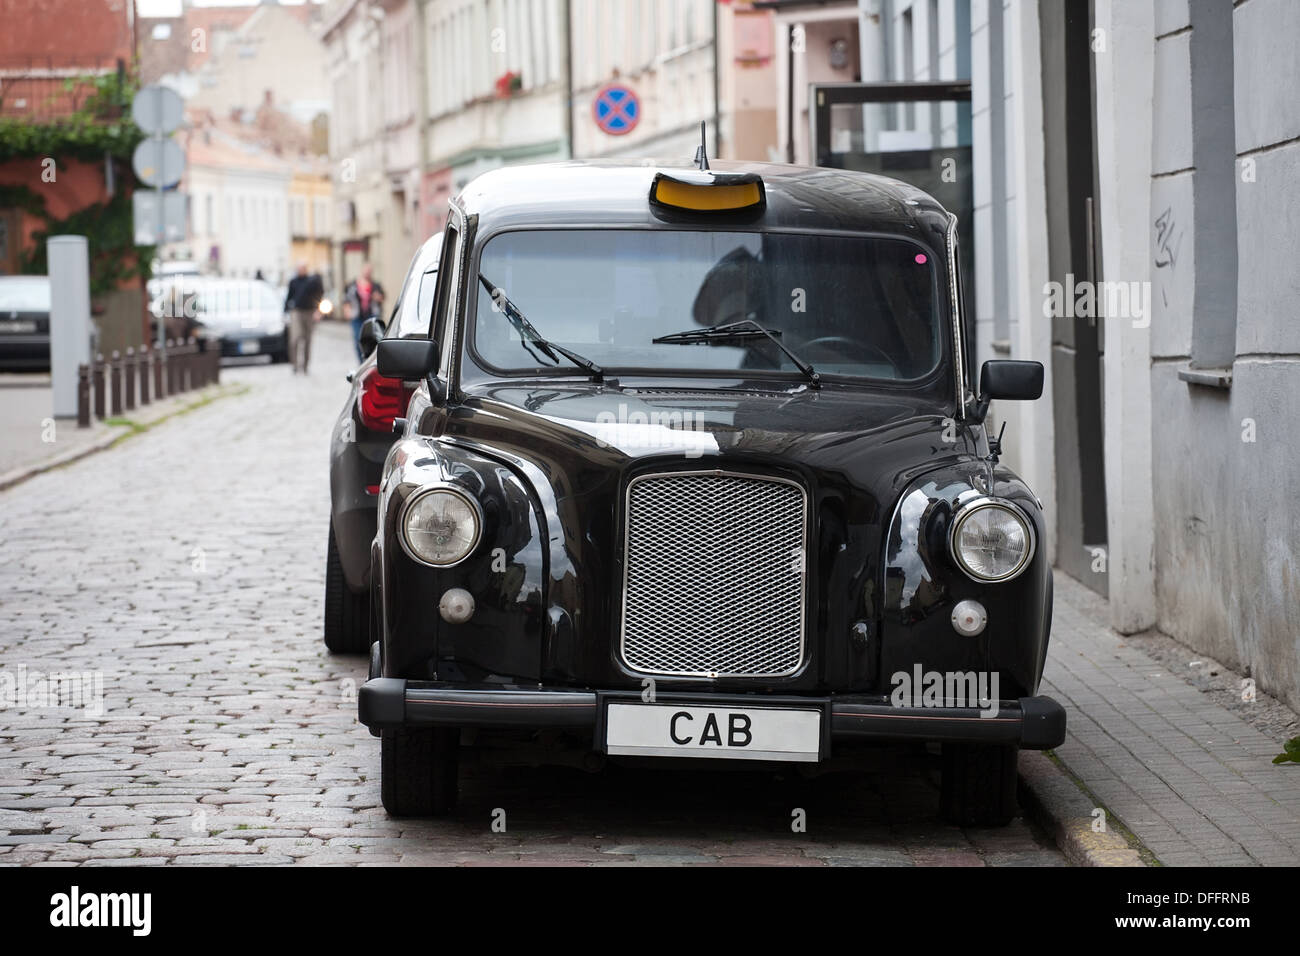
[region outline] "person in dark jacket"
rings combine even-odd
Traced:
[[[289,283],[284,309],[290,314],[290,343],[294,372],[306,373],[310,354],[310,342],[315,323],[320,320],[319,306],[324,293],[322,280],[317,273],[309,273],[307,263],[299,263],[296,276]]]

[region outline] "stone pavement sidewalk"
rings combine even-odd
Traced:
[[[1058,571],[1052,639],[1042,692],[1058,699],[1068,711],[1067,738],[1055,755],[1117,820],[1140,839],[1162,865],[1300,865],[1300,764],[1272,764],[1272,757],[1282,752],[1284,737],[1297,734],[1291,712],[1260,694],[1258,703],[1229,708],[1193,680],[1199,667],[1222,667],[1189,654],[1161,653],[1170,642],[1163,637],[1123,636],[1108,628],[1105,601]]]
[[[203,403],[232,390],[228,385],[183,392],[134,408],[109,421],[94,421],[86,428],[79,428],[73,419],[54,419],[52,393],[49,374],[0,374],[0,428],[5,438],[0,444],[0,491],[25,480],[33,475],[71,462],[109,446],[125,435],[152,426],[186,408]]]

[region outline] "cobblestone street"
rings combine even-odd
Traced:
[[[866,769],[816,776],[613,768],[593,776],[569,769],[472,766],[463,771],[461,807],[449,821],[394,821],[379,807],[379,744],[356,720],[355,694],[366,673],[362,658],[330,656],[320,638],[328,501],[326,454],[330,428],[344,398],[350,346],[343,327],[325,325],[317,336],[315,365],[307,378],[293,376],[288,365],[226,367],[221,378],[248,387],[111,448],[1,492],[0,671],[19,681],[53,673],[102,673],[103,707],[46,707],[38,700],[0,710],[0,863],[12,864],[683,863],[1064,865],[1064,857],[1023,817],[1001,830],[960,830],[938,822],[938,758],[922,750],[882,751]],[[806,832],[791,832],[796,808],[806,812]]]

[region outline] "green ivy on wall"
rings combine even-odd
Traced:
[[[69,115],[47,122],[38,122],[12,117],[0,118],[0,161],[18,158],[45,157],[99,161],[107,153],[115,158],[128,160],[144,135],[130,115],[130,107],[138,85],[128,76],[112,73],[65,79],[64,90],[70,93],[79,88],[89,90],[79,108]]]
[[[0,119],[0,162],[14,159],[53,158],[56,164],[74,159],[90,162],[112,162],[118,184],[130,183],[129,160],[144,135],[130,116],[130,105],[137,87],[126,75],[108,74],[65,80],[65,90],[89,87],[89,92],[76,112],[48,123],[9,118]],[[132,203],[128,191],[120,188],[107,200],[84,207],[59,220],[48,213],[43,195],[24,185],[0,184],[0,209],[19,209],[42,220],[44,227],[33,234],[34,247],[23,256],[21,271],[31,274],[47,273],[46,240],[50,235],[75,234],[89,237],[90,267],[90,293],[94,298],[116,290],[124,281],[135,277],[148,278],[154,248],[135,246]]]
[[[46,239],[53,235],[86,235],[89,239],[90,294],[94,299],[116,290],[129,278],[149,278],[154,248],[135,245],[132,200],[125,192],[119,191],[106,202],[95,203],[79,209],[62,219],[55,219],[45,213],[43,201],[39,195],[28,190],[40,205],[39,211],[32,211],[45,222],[45,228],[33,232],[33,247],[22,258],[22,272],[30,274],[48,274]],[[5,201],[0,197],[0,207]]]

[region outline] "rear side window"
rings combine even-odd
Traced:
[[[428,335],[438,272],[436,268],[411,279],[403,294],[403,299],[394,328],[390,335],[397,337],[423,337]]]

